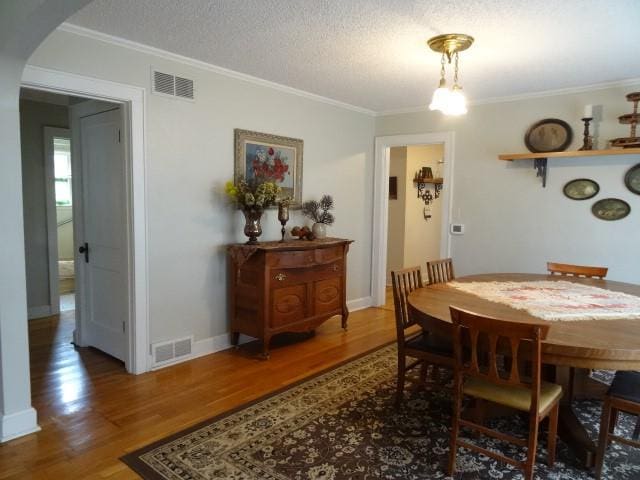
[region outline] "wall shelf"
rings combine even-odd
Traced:
[[[547,166],[548,159],[559,158],[587,157],[598,156],[625,155],[640,154],[640,148],[629,148],[625,149],[584,150],[554,152],[533,153],[501,154],[497,157],[501,160],[508,161],[534,159],[534,168],[536,168],[537,176],[542,178],[542,186],[546,188]]]
[[[419,180],[414,179],[413,182],[415,184],[421,183],[424,184],[443,184],[443,178],[427,178],[423,179],[419,179]]]

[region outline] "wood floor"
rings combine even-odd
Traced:
[[[127,374],[122,363],[98,351],[88,348],[75,348],[70,344],[74,312],[64,312],[61,318],[53,317],[29,322],[33,406],[37,408],[41,432],[0,445],[0,479],[129,479],[138,477],[117,459],[124,454],[201,421],[252,400],[395,339],[394,311],[383,308],[371,308],[352,313],[349,319],[349,330],[344,332],[337,317],[328,321],[316,330],[316,335],[303,341],[288,338],[274,339],[270,360],[263,361],[256,358],[260,350],[257,343],[243,345],[239,350],[227,350],[157,371],[137,376]]]

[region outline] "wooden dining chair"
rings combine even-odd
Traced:
[[[455,474],[457,447],[463,447],[515,466],[524,470],[524,480],[532,480],[536,454],[539,424],[545,417],[549,416],[548,449],[548,465],[553,466],[555,457],[559,403],[562,393],[562,386],[541,381],[541,342],[547,335],[549,326],[513,322],[486,317],[450,306],[450,311],[453,328],[454,352],[454,406],[450,444],[449,475]],[[529,430],[528,441],[486,427],[482,424],[461,418],[463,396],[470,396],[474,398],[503,405],[529,413]],[[527,448],[526,461],[520,461],[500,454],[459,438],[460,427],[466,427],[478,433]],[[509,370],[498,369],[499,344],[512,359]],[[532,378],[523,377],[519,367],[525,362],[530,362]],[[464,356],[463,345],[469,345],[469,354]]]
[[[601,478],[605,454],[609,443],[614,440],[621,443],[640,448],[640,442],[637,438],[640,434],[640,372],[634,371],[617,371],[604,401],[602,410],[598,446],[596,457],[596,480]],[[614,432],[620,411],[639,416],[631,439],[615,435]]]
[[[552,275],[556,274],[564,276],[572,276],[590,278],[595,278],[604,279],[608,272],[608,268],[604,267],[584,266],[551,262],[547,262],[547,270]]]
[[[451,258],[429,261],[426,263],[427,269],[428,284],[445,283],[455,279],[453,263]]]
[[[552,275],[571,276],[589,278],[595,278],[604,279],[608,272],[608,268],[604,267],[584,266],[569,264],[551,262],[547,262],[547,270]],[[567,393],[567,397],[570,402],[574,399],[575,375],[575,368],[570,366],[568,384],[569,390]]]
[[[447,345],[442,345],[434,341],[425,330],[407,333],[408,329],[418,324],[409,313],[407,298],[410,293],[419,288],[423,288],[423,282],[420,267],[391,271],[397,335],[398,361],[396,404],[398,407],[402,400],[405,382],[406,372],[419,365],[422,367],[421,380],[425,381],[428,366],[434,366],[434,376],[437,377],[436,372],[438,366],[453,368],[453,353],[451,347]],[[407,364],[407,356],[417,359]]]

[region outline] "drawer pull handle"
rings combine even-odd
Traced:
[[[286,275],[282,273],[280,273],[275,276],[276,280],[280,281],[284,281],[286,279]]]
[[[335,263],[332,267],[332,269],[335,273],[336,272],[339,270],[339,266],[336,264]]]

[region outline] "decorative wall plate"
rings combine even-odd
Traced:
[[[612,221],[619,220],[625,217],[630,213],[631,209],[628,203],[623,200],[615,198],[607,198],[595,202],[592,207],[592,212],[597,218],[608,221]]]
[[[527,131],[525,135],[525,144],[530,151],[535,153],[542,152],[553,152],[566,150],[571,143],[573,135],[572,130],[568,123],[562,120],[550,118],[551,119],[544,119],[532,125]]]
[[[575,200],[584,200],[592,198],[599,193],[599,187],[598,183],[590,179],[586,179],[574,179],[565,184],[562,192],[569,198]]]
[[[640,195],[640,164],[637,164],[627,171],[625,178],[625,184],[630,191],[636,194]]]

